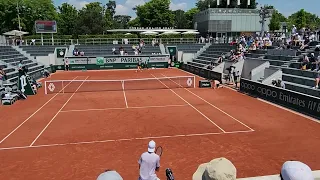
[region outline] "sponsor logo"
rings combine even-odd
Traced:
[[[105,61],[107,63],[115,63],[117,60],[117,58],[106,58]]]

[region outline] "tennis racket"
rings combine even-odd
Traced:
[[[161,156],[163,152],[163,148],[160,146],[158,146],[155,151],[155,153],[161,157]]]

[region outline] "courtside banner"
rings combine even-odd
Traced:
[[[205,69],[206,68],[203,68],[191,66],[187,64],[183,64],[182,69],[189,72],[200,76],[204,78],[212,80],[212,79],[217,80],[220,82],[222,82],[222,73],[217,72]]]
[[[124,63],[138,63],[138,61],[140,61],[144,62],[148,61],[151,63],[157,63],[168,62],[168,60],[169,56],[165,55],[161,55],[163,56],[120,56],[100,57],[68,57],[69,61],[69,64],[97,64],[97,63],[101,65],[101,64],[105,64]]]
[[[261,98],[284,106],[295,110],[299,112],[311,115],[320,120],[320,98],[315,97],[300,93],[272,86],[265,85],[261,83],[252,81],[250,80],[241,78],[240,85],[240,91]]]

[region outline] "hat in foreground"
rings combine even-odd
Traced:
[[[107,171],[103,173],[98,176],[97,180],[123,180],[123,179],[116,171],[110,170],[112,171]]]
[[[314,178],[312,172],[312,171],[309,166],[301,162],[297,161],[288,161],[284,163],[281,170],[281,175],[283,180],[314,180]]]
[[[213,159],[213,160],[208,163],[201,164],[193,175],[193,176],[192,180],[236,180],[236,169],[232,162],[227,159],[222,157],[222,158]]]

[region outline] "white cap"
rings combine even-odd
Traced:
[[[155,141],[151,140],[148,145],[148,152],[152,152],[151,153],[155,152],[156,145]]]
[[[283,179],[284,180],[314,180],[310,167],[303,163],[298,161],[288,161],[284,163],[281,170],[281,175]]]
[[[236,169],[232,162],[227,159],[222,157],[222,158],[213,159],[213,160],[208,163],[201,164],[193,175],[192,180],[236,180]]]
[[[97,180],[123,180],[123,178],[115,171],[107,171],[103,173],[98,176]]]

